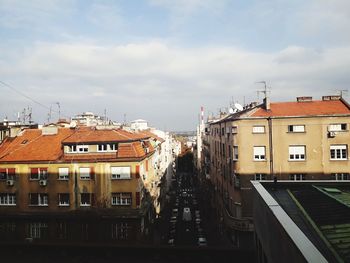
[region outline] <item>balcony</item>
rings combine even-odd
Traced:
[[[228,209],[224,206],[224,217],[223,219],[226,226],[232,229],[238,230],[239,231],[252,232],[254,229],[253,222],[251,218],[238,218],[234,217],[229,213]]]

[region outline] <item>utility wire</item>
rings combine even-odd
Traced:
[[[60,114],[60,112],[52,109],[52,107],[47,106],[40,102],[25,94],[17,90],[17,89],[10,85],[0,80],[0,84],[1,84],[6,87],[12,90],[22,96],[33,102],[42,107],[58,114]],[[63,115],[64,117],[68,117],[69,118],[68,116]]]

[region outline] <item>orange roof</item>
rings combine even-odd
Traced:
[[[138,133],[145,136],[150,137],[157,140],[158,141],[162,143],[166,141],[162,138],[153,133],[148,130],[141,130],[143,131],[139,131]]]
[[[346,114],[350,114],[350,109],[345,103],[340,100],[334,100],[330,101],[320,101],[298,102],[290,102],[270,103],[270,110],[266,111],[264,108],[260,108],[249,116],[256,117],[270,117],[277,116],[275,117],[290,116],[310,116],[323,115]]]
[[[141,140],[146,138],[145,135],[135,134],[121,130],[97,130],[88,128],[80,129],[58,128],[58,133],[53,135],[42,135],[42,130],[38,129],[28,129],[23,131],[21,135],[14,138],[6,138],[0,146],[0,162],[30,162],[63,161],[87,161],[91,162],[98,161],[115,161],[119,158],[139,158],[147,155]],[[117,153],[102,153],[64,154],[63,151],[62,143],[95,142],[103,142],[115,141],[119,142]],[[148,141],[142,142],[148,147],[150,152],[155,151]]]
[[[121,158],[140,157],[145,156],[146,154],[140,142],[135,142],[131,143],[120,143],[118,146],[118,148],[117,157]]]
[[[149,138],[149,136],[142,135],[129,132],[121,129],[115,130],[97,130],[93,128],[78,128],[73,135],[63,141],[63,143],[82,143],[105,142],[111,142],[128,141],[132,141]]]
[[[55,135],[42,135],[42,131],[38,129],[28,129],[23,131],[22,135],[18,136],[14,138],[6,138],[4,142],[0,146],[0,162],[15,161],[53,161],[58,159],[63,153],[61,147],[61,142],[66,138],[71,135],[74,131],[69,129],[65,129],[61,128],[63,129],[58,129],[58,133]]]

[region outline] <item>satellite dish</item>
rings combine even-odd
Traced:
[[[242,111],[243,110],[243,106],[237,103],[235,103],[234,106],[234,108],[238,110],[238,111]]]
[[[230,108],[229,111],[230,114],[234,113],[234,109],[232,108]]]

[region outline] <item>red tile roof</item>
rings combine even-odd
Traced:
[[[71,143],[83,143],[106,142],[110,142],[129,141],[133,141],[141,139],[146,139],[150,137],[148,136],[129,132],[121,129],[115,130],[97,130],[94,128],[87,128],[79,127],[73,135],[66,139],[62,142],[66,144]]]
[[[290,102],[270,103],[270,110],[266,111],[265,109],[261,108],[254,112],[249,116],[256,117],[267,117],[298,116],[310,116],[323,115],[346,114],[350,114],[350,110],[348,106],[340,100],[335,100],[331,101],[320,101],[298,102]]]
[[[166,141],[164,139],[160,137],[148,130],[145,130],[137,132],[141,135],[143,135],[154,139],[162,143]]]
[[[32,129],[24,130],[21,135],[14,138],[6,138],[0,146],[0,163],[5,162],[30,162],[63,161],[104,161],[108,160],[115,161],[119,158],[141,158],[147,155],[147,153],[143,146],[148,147],[150,153],[155,150],[146,139],[150,138],[143,134],[135,134],[121,130],[97,130],[88,128],[80,129],[58,128],[58,133],[53,135],[42,135],[42,130],[38,129]],[[63,143],[77,143],[82,142],[86,143],[103,142],[118,142],[118,149],[117,153],[104,153],[94,152],[78,154],[64,154],[62,144]],[[145,140],[142,144],[141,140]]]
[[[18,136],[14,138],[7,138],[0,146],[0,162],[23,161],[53,161],[59,159],[63,153],[61,147],[61,141],[71,135],[75,131],[68,129],[58,129],[58,133],[55,135],[42,135],[42,131],[38,129],[29,129],[23,131],[22,135]]]

